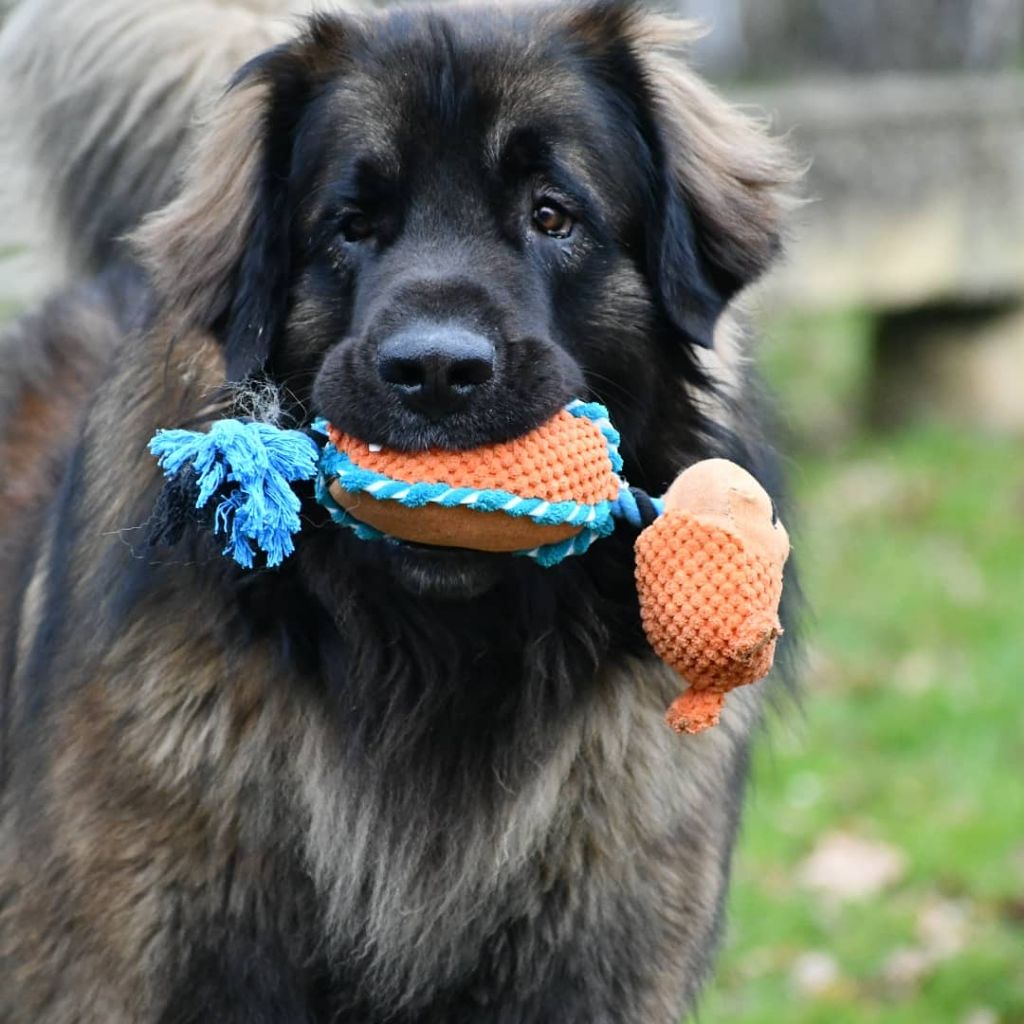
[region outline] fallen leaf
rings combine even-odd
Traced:
[[[981,1007],[971,1011],[963,1020],[963,1024],[999,1024],[999,1018],[997,1013],[993,1009],[986,1007]]]
[[[968,938],[969,913],[965,904],[947,900],[933,899],[922,909],[917,918],[916,931],[920,946],[896,949],[886,960],[881,971],[884,982],[904,996],[916,992],[923,980],[944,962],[956,956],[965,948]]]
[[[917,934],[923,948],[935,961],[947,960],[959,954],[966,947],[968,937],[969,915],[967,906],[963,903],[947,900],[933,900],[921,912],[917,921]]]
[[[790,977],[791,983],[796,992],[806,998],[820,997],[835,988],[840,979],[840,969],[836,960],[829,953],[812,951],[799,955],[793,965]]]
[[[841,901],[859,901],[873,897],[902,878],[906,870],[906,857],[900,850],[886,843],[864,839],[848,833],[833,832],[825,835],[798,870],[798,879],[804,887]]]
[[[950,601],[961,607],[977,607],[986,601],[988,590],[987,582],[979,564],[960,540],[947,537],[933,537],[926,540],[923,546],[931,573]]]
[[[921,649],[909,651],[894,664],[891,673],[892,682],[896,689],[908,695],[915,696],[926,693],[934,688],[940,679],[944,665],[941,655],[936,651]]]
[[[934,958],[924,950],[916,948],[900,948],[890,954],[883,965],[881,973],[884,981],[891,987],[897,989],[905,996],[917,990],[924,979],[934,968]]]

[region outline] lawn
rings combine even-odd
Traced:
[[[786,712],[771,722],[756,758],[755,780],[736,863],[727,946],[721,969],[697,1020],[705,1024],[905,1024],[1021,1024],[1024,1020],[1024,627],[1024,444],[929,425],[891,436],[865,436],[854,428],[866,354],[865,320],[849,317],[776,325],[769,333],[766,373],[794,415],[792,476],[802,513],[795,540],[811,605],[804,713]]]

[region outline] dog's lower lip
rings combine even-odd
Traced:
[[[440,563],[451,562],[468,563],[488,561],[492,561],[495,556],[490,556],[471,549],[452,546],[433,545],[401,540],[395,545],[400,552],[408,553],[423,559]]]
[[[509,556],[497,556],[461,548],[433,546],[406,542],[388,545],[387,564],[394,577],[405,589],[418,596],[446,600],[467,600],[481,596],[497,584],[503,574],[502,559]]]

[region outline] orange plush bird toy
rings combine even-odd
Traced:
[[[765,677],[772,667],[776,642],[782,631],[779,615],[784,566],[789,553],[789,539],[766,492],[747,471],[727,460],[711,459],[693,465],[678,477],[664,497],[664,513],[640,534],[636,543],[636,575],[644,629],[655,652],[689,682],[689,689],[673,703],[667,714],[668,724],[678,732],[696,733],[718,723],[726,692]]]
[[[636,578],[643,625],[652,647],[689,685],[666,715],[673,730],[693,734],[717,724],[727,692],[763,678],[770,670],[781,629],[778,612],[789,542],[769,497],[749,472],[721,458],[702,461],[683,471],[662,500],[650,498],[624,482],[617,434],[601,404],[574,402],[526,436],[468,451],[400,452],[350,436],[321,420],[308,431],[283,430],[268,424],[222,419],[204,433],[180,430],[160,431],[149,444],[169,480],[162,504],[169,507],[187,479],[198,509],[215,500],[214,530],[228,538],[225,553],[249,569],[261,552],[270,568],[291,554],[301,523],[293,482],[315,478],[317,499],[336,521],[362,538],[464,548],[530,557],[546,567],[583,552],[625,520],[642,529],[636,543]]]

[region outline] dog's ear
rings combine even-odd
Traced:
[[[211,330],[224,344],[228,380],[240,380],[259,371],[268,359],[287,318],[291,265],[291,199],[289,186],[294,135],[309,98],[332,75],[343,69],[349,25],[336,17],[314,17],[305,32],[294,41],[266,52],[244,66],[202,127],[178,197],[164,209],[151,216],[135,234],[135,244],[159,294],[164,312],[178,328]]]
[[[637,52],[644,72],[658,138],[658,200],[648,235],[650,276],[672,322],[695,343],[709,348],[713,345],[715,325],[731,298],[766,271],[781,250],[785,216],[794,205],[793,188],[801,175],[784,146],[767,134],[765,127],[721,98],[672,51],[687,25],[647,15],[638,22]]]
[[[799,175],[783,147],[759,124],[719,97],[680,59],[680,50],[697,36],[694,24],[650,13],[632,0],[598,0],[573,9],[569,17],[569,33],[583,48],[591,68],[619,89],[632,108],[646,151],[642,173],[650,174],[646,262],[648,278],[670,321],[693,342],[711,348],[716,323],[731,298],[767,268],[781,247],[781,223],[791,203],[789,193]]]

